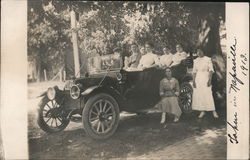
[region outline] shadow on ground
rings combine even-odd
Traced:
[[[110,139],[99,141],[93,140],[86,136],[80,122],[74,125],[76,126],[61,132],[53,134],[48,134],[43,132],[38,128],[34,127],[35,116],[29,115],[29,129],[33,132],[39,132],[39,136],[34,136],[33,133],[29,132],[29,151],[31,159],[80,159],[99,158],[103,159],[116,158],[125,158],[136,157],[147,154],[149,152],[155,152],[159,151],[163,148],[174,144],[193,136],[199,135],[201,137],[205,137],[204,140],[209,140],[209,143],[215,143],[207,138],[206,139],[207,130],[212,130],[221,129],[226,127],[226,118],[224,113],[220,113],[220,118],[216,121],[212,116],[212,114],[208,114],[201,120],[197,120],[198,113],[194,112],[190,114],[183,114],[179,122],[174,124],[172,121],[174,117],[168,116],[168,125],[166,129],[163,128],[161,124],[159,124],[160,118],[160,113],[152,113],[138,116],[134,115],[126,116],[121,119],[116,133]]]

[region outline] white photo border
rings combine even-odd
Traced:
[[[5,158],[8,159],[28,159],[27,116],[27,0],[2,0],[1,3],[1,95],[0,120],[1,134],[3,142]],[[226,3],[226,19],[227,41],[227,123],[227,159],[249,159],[249,3]],[[232,58],[236,58],[236,64],[237,76],[245,85],[240,84],[237,80],[237,85],[239,89],[236,94],[233,90],[228,94],[233,80],[236,80],[229,74],[233,72],[234,63],[232,63]],[[237,117],[237,135],[238,145],[236,141],[231,139],[235,133],[235,128],[231,128],[235,125],[235,117]],[[235,38],[237,42],[236,56],[234,56],[230,53],[232,50],[231,46],[235,44]],[[242,60],[245,62],[244,67],[248,69],[245,76],[242,72]],[[236,99],[236,107],[233,105]],[[244,61],[244,56],[248,60]],[[238,116],[234,116],[236,112]]]
[[[249,3],[226,3],[226,19],[227,41],[227,159],[249,159],[249,69],[249,7]]]

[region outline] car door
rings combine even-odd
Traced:
[[[146,69],[142,71],[134,72],[128,72],[127,77],[126,85],[124,95],[127,100],[128,107],[133,110],[138,110],[150,108],[155,106],[158,102],[160,98],[159,95],[159,83],[160,81],[163,77],[163,71],[159,69],[153,68],[149,68],[151,69]]]

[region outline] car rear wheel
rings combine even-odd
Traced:
[[[69,122],[68,118],[67,120],[65,114],[63,111],[61,106],[54,100],[50,100],[46,97],[42,99],[39,105],[38,114],[38,119],[37,121],[40,128],[46,132],[51,133],[58,132],[66,128],[69,123]]]
[[[191,85],[187,82],[185,82],[181,84],[180,89],[179,104],[181,108],[184,113],[190,113],[192,110],[192,99],[193,89]]]
[[[89,98],[83,110],[82,115],[82,121],[84,126],[85,132],[86,130],[87,135],[94,139],[104,139],[108,138],[113,135],[116,130],[118,126],[119,120],[119,113],[120,113],[118,104],[114,98],[109,95],[104,93],[100,93],[100,94],[93,95],[95,96]]]

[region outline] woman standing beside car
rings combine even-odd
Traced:
[[[192,109],[200,111],[200,114],[198,118],[202,118],[205,114],[205,111],[212,111],[213,113],[214,118],[218,118],[219,117],[216,111],[215,112],[214,98],[213,100],[211,85],[212,75],[214,71],[211,58],[208,57],[204,55],[203,51],[199,48],[197,51],[198,59],[197,57],[194,61],[193,74],[193,94],[192,105]]]

